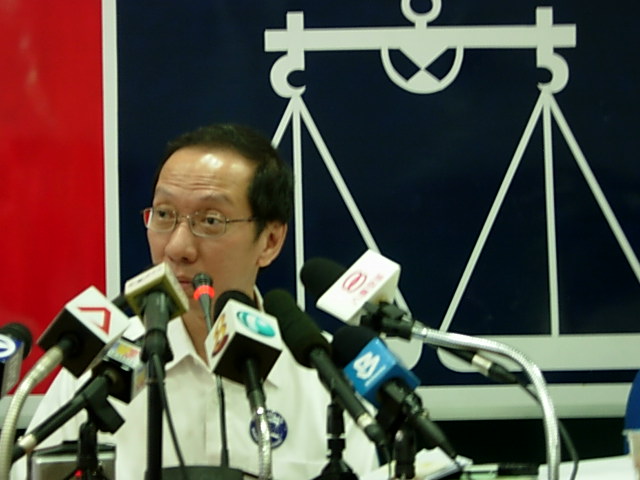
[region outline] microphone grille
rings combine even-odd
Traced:
[[[318,298],[324,294],[338,279],[346,270],[343,266],[331,260],[324,258],[314,258],[305,262],[300,272],[300,277],[302,282],[305,287],[313,297]]]
[[[365,327],[357,326],[345,326],[338,329],[334,334],[332,342],[332,359],[338,368],[343,368],[353,360],[370,341],[377,337],[376,333],[372,330]]]
[[[12,322],[0,327],[0,332],[22,342],[23,344],[23,358],[26,358],[30,351],[32,346],[33,340],[32,335],[29,329],[25,326],[19,323]]]
[[[287,291],[280,289],[269,291],[264,298],[264,307],[268,313],[276,317],[279,325],[282,338],[297,362],[306,367],[312,367],[310,355],[313,350],[319,348],[330,354],[331,348],[329,343],[324,337],[320,329],[310,317],[300,309],[293,298]]]
[[[227,302],[232,299],[254,308],[256,308],[255,302],[246,294],[240,291],[236,290],[231,290],[223,292],[217,299],[214,308],[214,319],[216,319],[225,307]]]
[[[213,284],[212,278],[206,273],[202,272],[200,272],[193,277],[192,282],[193,287],[197,289],[199,287],[204,285],[208,286],[212,286]]]

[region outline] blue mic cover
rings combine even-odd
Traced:
[[[378,393],[383,385],[394,379],[400,379],[411,390],[415,389],[420,383],[419,378],[404,366],[400,360],[389,350],[381,339],[375,337],[369,341],[343,369],[344,372],[353,385],[355,390],[377,408],[381,407],[378,398]],[[358,341],[355,341],[352,335],[350,345],[357,345]],[[342,327],[348,329],[353,327]],[[335,336],[338,337],[338,331]]]

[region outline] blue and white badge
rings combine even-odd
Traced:
[[[22,343],[6,335],[0,333],[0,361],[9,358],[14,354],[21,344]]]
[[[269,425],[272,450],[273,449],[277,448],[284,443],[288,433],[288,426],[283,416],[277,412],[271,410],[267,410],[267,421]],[[255,420],[250,421],[250,434],[254,443],[258,444],[258,433]]]

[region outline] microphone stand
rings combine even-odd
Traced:
[[[175,310],[174,306],[170,299],[165,293],[157,291],[149,294],[145,300],[145,305],[143,317],[146,330],[141,358],[147,365],[148,404],[147,417],[147,469],[145,475],[146,480],[162,480],[163,429],[162,384],[164,376],[164,365],[173,358],[166,336],[166,328],[171,316],[171,312]],[[158,358],[160,362],[153,362],[154,357]],[[160,367],[160,371],[156,371],[156,367]]]
[[[107,399],[109,392],[109,380],[101,376],[93,379],[86,383],[79,392],[77,399],[70,402],[56,412],[35,429],[34,433],[29,433],[14,446],[13,462],[32,450],[39,442],[45,439],[83,408],[87,410],[88,420],[80,426],[77,453],[77,466],[67,478],[80,478],[84,480],[107,480],[98,458],[98,452],[97,431],[112,433],[116,432],[125,421]]]
[[[259,480],[272,480],[272,463],[271,436],[267,416],[267,411],[264,392],[262,386],[262,381],[259,375],[256,363],[252,358],[246,359],[244,370],[244,382],[246,391],[246,395],[249,401],[252,415],[256,425],[258,440],[259,468]]]
[[[560,455],[559,428],[555,410],[542,373],[538,367],[522,353],[511,347],[496,341],[459,334],[442,332],[417,324],[412,330],[412,336],[428,344],[448,348],[460,348],[476,350],[482,350],[500,355],[513,361],[521,367],[528,377],[538,397],[542,411],[547,451],[548,480],[559,480]]]
[[[98,459],[97,427],[93,421],[90,419],[81,425],[79,431],[79,437],[77,453],[78,462],[76,467],[66,479],[74,478],[84,480],[108,480]]]
[[[108,480],[104,474],[100,463],[98,459],[98,451],[97,432],[101,431],[113,433],[125,422],[111,404],[107,401],[108,389],[108,381],[99,382],[100,388],[95,396],[89,398],[89,402],[87,408],[88,416],[88,420],[80,426],[78,448],[78,462],[75,474],[76,478],[81,471],[81,480]]]
[[[335,395],[332,395],[332,399],[327,408],[327,440],[329,455],[328,454],[329,461],[320,474],[312,480],[357,480],[358,478],[347,464],[342,457],[342,453],[345,447],[343,410],[335,399]]]
[[[378,308],[373,304],[364,306],[366,312],[361,318],[361,324],[368,326],[379,332],[384,332],[391,336],[396,336],[407,339],[414,338],[433,346],[445,348],[487,351],[507,358],[519,365],[526,374],[539,399],[539,403],[542,410],[543,420],[547,450],[548,480],[559,480],[560,455],[559,426],[554,407],[540,368],[521,352],[500,342],[466,335],[439,331],[425,326],[407,316],[405,312],[392,304],[385,304]]]
[[[413,479],[415,475],[416,439],[413,431],[405,423],[397,432],[395,436],[394,447],[394,455],[396,460],[395,467],[395,478],[399,480],[404,480]]]
[[[97,424],[100,431],[114,433],[124,422],[116,410],[107,400],[109,393],[109,380],[102,376],[92,378],[81,388],[73,399],[61,407],[40,424],[20,438],[13,447],[12,462],[33,451],[35,447],[48,437],[84,408],[88,414]]]

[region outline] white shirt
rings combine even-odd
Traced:
[[[302,480],[316,478],[327,463],[326,415],[329,396],[313,370],[300,366],[285,347],[263,385],[267,408],[280,414],[286,423],[287,433],[282,444],[272,449],[272,471],[274,480]],[[220,424],[215,378],[201,358],[197,355],[187,331],[179,318],[168,323],[167,333],[174,359],[165,366],[165,384],[169,406],[181,451],[186,465],[220,465]],[[127,405],[115,399],[108,399],[117,409],[126,422],[112,435],[99,433],[99,442],[116,443],[116,479],[121,480],[143,480],[147,465],[147,390],[146,388]],[[224,379],[229,465],[257,477],[259,472],[258,447],[250,435],[251,413],[244,386]],[[346,445],[343,458],[356,474],[360,476],[378,466],[374,445],[345,417]],[[38,425],[60,406],[69,401],[87,378],[77,379],[63,369],[58,375],[45,395],[35,414],[27,431]],[[80,425],[87,419],[83,410],[38,447],[57,445],[64,440],[77,440]],[[165,418],[163,440],[163,467],[179,465]],[[11,479],[16,480],[26,478],[26,462],[22,459],[13,466]]]

